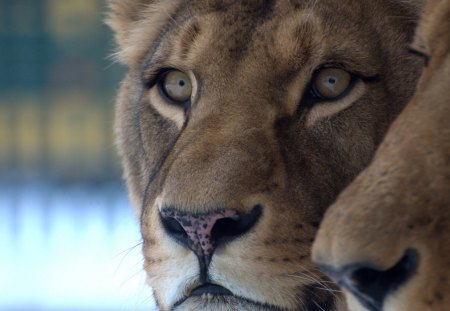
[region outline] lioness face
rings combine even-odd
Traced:
[[[111,1],[112,12],[109,23],[115,29],[120,48],[118,58],[130,67],[119,94],[116,119],[117,139],[132,200],[140,218],[146,273],[159,307],[164,310],[331,310],[337,309],[337,296],[327,289],[327,280],[310,262],[310,248],[323,212],[338,194],[370,160],[388,125],[408,100],[415,82],[420,62],[404,53],[404,47],[412,35],[415,17],[414,8],[392,1],[325,1],[144,1]]]
[[[348,296],[350,311],[362,310],[361,306],[370,311],[449,311],[450,301],[450,98],[448,89],[450,84],[450,0],[434,0],[429,1],[421,19],[412,48],[425,64],[415,96],[392,125],[369,167],[344,191],[326,213],[314,245],[313,257],[344,289]]]

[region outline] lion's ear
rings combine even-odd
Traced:
[[[172,16],[181,3],[185,0],[107,0],[109,11],[107,16],[106,23],[114,30],[118,48],[113,55],[116,60],[126,65],[131,66],[138,64],[149,48],[149,44],[155,40],[158,36],[162,27],[175,17]]]
[[[119,46],[123,45],[125,37],[127,32],[130,28],[132,23],[138,21],[143,11],[154,1],[152,0],[107,0],[109,11],[107,16],[106,23],[114,30],[116,37],[117,42]]]

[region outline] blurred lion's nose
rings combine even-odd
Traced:
[[[217,246],[232,240],[246,233],[256,224],[262,213],[262,207],[257,205],[248,213],[240,213],[235,210],[231,209],[220,210],[207,213],[199,214],[190,213],[173,208],[165,208],[160,211],[161,221],[166,232],[170,236],[186,247],[190,249],[196,254],[199,259],[203,258],[208,261]]]
[[[419,260],[419,253],[414,249],[407,249],[401,259],[393,266],[387,269],[378,269],[369,263],[362,263],[352,264],[340,269],[331,268],[328,266],[321,266],[322,270],[343,288],[345,288],[355,296],[364,307],[371,311],[381,311],[383,308],[383,303],[386,297],[398,289],[402,285],[408,282],[416,272]]]

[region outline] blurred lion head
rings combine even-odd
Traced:
[[[411,50],[422,62],[424,68],[414,97],[390,128],[371,165],[342,193],[337,201],[327,212],[315,242],[313,258],[335,280],[342,286],[347,294],[351,310],[361,310],[361,306],[368,310],[402,310],[415,311],[448,310],[450,303],[450,142],[450,97],[448,91],[450,83],[450,2],[445,0],[429,1],[420,21]]]

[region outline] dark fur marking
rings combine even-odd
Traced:
[[[148,245],[155,245],[156,243],[156,241],[152,239],[144,239],[144,243]]]
[[[147,204],[149,195],[149,192],[150,186],[159,174],[162,167],[166,161],[178,139],[179,139],[180,135],[178,135],[173,141],[169,143],[167,148],[151,172],[145,188],[145,190],[143,198],[141,214],[141,218],[140,222],[144,224],[144,219],[143,219],[145,208]]]
[[[307,311],[313,311],[334,310],[335,304],[333,295],[324,295],[324,290],[319,287],[322,285],[316,284],[318,285],[310,285],[306,286],[303,290],[303,299],[302,299],[304,307],[302,310]]]
[[[261,10],[261,17],[264,19],[269,19],[273,12],[274,3],[274,0],[266,0],[264,5]]]

